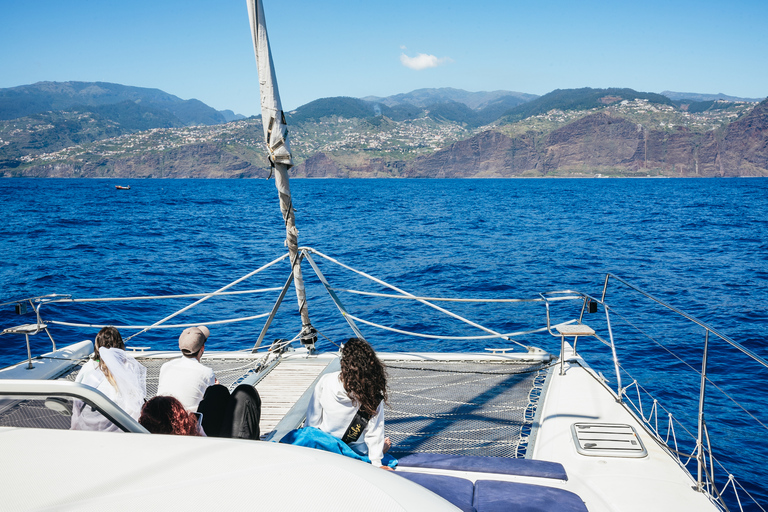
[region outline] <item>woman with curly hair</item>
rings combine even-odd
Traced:
[[[155,396],[144,404],[139,421],[148,431],[154,434],[164,434],[198,436],[203,435],[199,427],[196,414],[188,412],[179,400],[170,396]]]
[[[342,347],[341,371],[325,375],[317,383],[307,411],[306,426],[319,429],[340,439],[359,455],[367,456],[373,465],[382,467],[382,459],[389,446],[389,439],[384,437],[384,416],[383,405],[387,402],[386,373],[385,368],[370,345],[364,339],[352,338]]]

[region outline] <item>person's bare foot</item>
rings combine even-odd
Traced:
[[[383,452],[383,453],[387,453],[388,451],[391,447],[391,442],[389,437],[386,437],[384,441]]]

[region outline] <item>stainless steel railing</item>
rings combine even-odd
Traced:
[[[642,296],[690,323],[703,329],[702,350],[700,370],[695,370],[699,373],[698,396],[698,406],[695,436],[695,448],[691,455],[696,461],[696,487],[698,491],[708,493],[713,496],[725,506],[721,494],[725,487],[732,485],[735,493],[736,489],[733,475],[729,475],[728,481],[719,489],[715,484],[713,474],[713,458],[706,421],[706,400],[708,387],[715,385],[710,379],[708,366],[712,348],[712,337],[717,338],[764,368],[768,368],[768,361],[708,324],[657,298],[614,274],[608,273],[605,279],[601,296],[599,299],[583,294],[584,303],[594,301],[604,309],[609,340],[596,335],[599,340],[611,347],[613,360],[617,381],[616,398],[620,400],[627,396],[629,386],[636,385],[636,380],[624,389],[621,382],[621,368],[616,353],[616,347],[611,319],[614,308],[607,302],[609,285],[613,281]],[[646,419],[641,409],[640,414],[645,424],[653,430],[658,439],[664,441],[659,434],[658,425],[650,425],[650,417]],[[654,412],[658,412],[656,399],[653,403]],[[679,454],[675,445],[673,451]],[[670,413],[670,426],[673,418]],[[737,499],[740,509],[742,503]],[[731,396],[725,396],[735,401]],[[759,423],[764,428],[765,424]]]

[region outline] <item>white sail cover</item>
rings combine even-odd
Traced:
[[[290,253],[299,308],[302,318],[303,334],[312,329],[307,308],[306,297],[301,269],[298,259],[298,231],[295,226],[295,220],[287,171],[293,165],[286,123],[279,96],[276,77],[272,60],[262,3],[258,0],[247,0],[251,29],[258,69],[262,112],[262,119],[270,162],[274,169],[275,183],[278,190],[281,210],[286,226],[286,244]]]
[[[285,164],[290,168],[293,164],[287,134],[287,127],[279,96],[276,77],[272,60],[262,3],[257,0],[247,0],[249,15],[257,63],[261,98],[262,118],[266,140],[271,162]]]

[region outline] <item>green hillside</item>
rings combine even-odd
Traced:
[[[429,117],[439,122],[445,121],[457,123],[470,128],[474,128],[492,123],[523,100],[509,95],[496,99],[479,109],[474,109],[459,101],[447,100],[434,103],[424,106],[418,106],[407,103],[398,104],[391,106],[382,103],[347,97],[322,98],[302,106],[286,115],[289,124],[299,124],[314,122],[333,117],[349,119],[371,119],[381,116],[397,121],[413,120],[422,117]]]
[[[572,111],[581,110],[586,110],[603,107],[627,100],[645,99],[652,103],[673,106],[672,100],[659,94],[638,92],[627,88],[612,88],[604,89],[582,88],[580,89],[558,89],[531,101],[513,108],[506,113],[499,121],[503,124],[510,124],[537,115],[546,113],[552,110]]]
[[[325,118],[332,117],[340,117],[348,119],[373,117],[377,114],[373,104],[360,99],[348,97],[333,97],[318,99],[304,105],[293,111],[286,113],[286,117],[289,124],[298,124],[308,122],[317,122]]]
[[[39,83],[11,88],[0,89],[0,120],[16,119],[50,111],[70,110],[76,106],[101,107],[101,112],[110,105],[118,105],[128,102],[134,102],[150,109],[169,112],[185,125],[209,125],[227,122],[223,114],[197,100],[184,100],[158,89],[135,87],[103,82],[37,82]]]
[[[364,100],[392,107],[399,105],[407,104],[419,107],[427,107],[431,105],[448,102],[457,102],[462,103],[474,110],[480,110],[499,101],[503,101],[512,106],[524,103],[538,97],[537,95],[504,90],[472,92],[459,89],[444,87],[446,88],[425,88],[386,97],[378,97],[372,96],[361,98]]]

